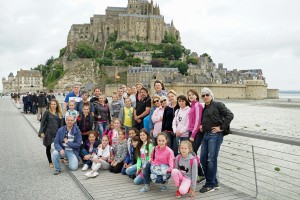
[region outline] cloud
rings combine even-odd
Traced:
[[[216,63],[222,63],[229,69],[262,68],[270,87],[277,87],[281,89],[300,89],[297,83],[298,77],[294,74],[299,74],[300,54],[300,29],[298,25],[300,1],[294,0],[279,0],[275,2],[270,0],[245,0],[241,1],[231,0],[222,1],[218,0],[189,0],[185,1],[179,0],[153,0],[159,5],[166,22],[170,23],[173,18],[176,29],[180,31],[183,45],[199,54],[206,52],[210,54]],[[0,12],[0,77],[7,77],[10,71],[15,72],[21,68],[28,69],[42,63],[52,56],[57,57],[60,49],[66,46],[68,32],[72,24],[78,24],[89,23],[90,18],[95,14],[104,14],[107,6],[125,7],[128,0],[54,0],[50,1],[42,0],[26,0],[22,1],[10,0],[1,3]]]

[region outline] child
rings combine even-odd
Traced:
[[[171,149],[167,146],[168,138],[167,134],[163,132],[158,134],[157,141],[158,145],[154,148],[151,154],[151,156],[150,163],[147,163],[147,164],[143,171],[144,177],[144,187],[139,191],[142,192],[146,192],[150,190],[149,186],[150,182],[150,177],[151,175],[151,180],[156,183],[162,183],[161,187],[161,191],[165,191],[167,190],[167,186],[165,184],[170,175],[171,172],[174,167],[174,154],[172,149]]]
[[[176,110],[172,125],[173,131],[176,137],[176,143],[178,144],[178,148],[179,146],[181,141],[185,140],[189,140],[189,126],[188,128],[189,123],[189,119],[190,105],[187,98],[183,95],[179,95],[181,96],[178,96],[177,101],[180,108],[181,109]],[[174,152],[175,156],[179,155],[178,154],[178,150],[175,149]]]
[[[134,182],[135,184],[140,182],[144,177],[142,173],[142,172],[146,167],[149,162],[151,153],[152,153],[153,145],[151,142],[151,138],[149,133],[146,129],[142,128],[140,133],[139,135],[140,141],[137,147],[137,166],[136,177],[134,180]]]
[[[69,110],[67,110],[65,114],[65,118],[66,120],[67,116],[72,115],[74,118],[74,123],[75,123],[78,116],[78,113],[75,109],[76,104],[75,100],[70,100],[68,103]]]
[[[187,140],[183,141],[182,141],[179,147],[180,154],[176,157],[175,162],[175,168],[172,170],[171,175],[177,189],[176,193],[176,197],[181,197],[181,195],[185,195],[186,193],[190,194],[192,198],[195,198],[195,191],[197,179],[198,171],[198,167],[197,165],[198,161],[195,156],[193,152],[193,148],[191,143]]]
[[[82,139],[83,143],[88,139],[88,131],[91,131],[93,128],[93,118],[90,112],[90,105],[85,103],[84,102],[82,109],[83,113],[80,114],[77,119],[77,124],[80,130],[82,135]]]
[[[97,117],[98,125],[99,136],[101,140],[104,131],[107,127],[111,120],[110,114],[110,110],[108,105],[105,102],[105,97],[104,95],[100,95],[99,98],[99,102],[95,105],[94,112],[95,110],[94,116]]]
[[[121,131],[121,120],[117,118],[116,118],[112,121],[114,121],[114,129],[112,129],[111,132],[110,130],[108,134],[109,140],[109,144],[112,146],[116,145],[118,141],[118,132]]]
[[[111,121],[107,128],[103,133],[103,135],[108,135],[109,132],[114,129],[114,121]]]
[[[123,106],[122,101],[120,100],[118,100],[118,98],[117,94],[113,94],[112,98],[112,102],[110,104],[110,111],[112,119],[120,117],[119,116],[119,114]]]
[[[113,145],[113,150],[114,158],[113,158],[111,163],[110,172],[119,173],[121,172],[124,162],[125,159],[127,154],[127,143],[125,137],[125,131],[121,130],[119,131],[118,132],[118,140],[117,144]]]
[[[139,135],[139,131],[135,128],[130,128],[129,131],[129,137],[127,141],[128,151],[130,151],[130,147],[132,138]]]
[[[103,169],[108,169],[110,168],[110,164],[108,162],[110,158],[110,153],[111,149],[108,143],[109,143],[109,139],[107,135],[104,135],[102,138],[102,143],[98,146],[96,155],[95,153],[91,159],[92,163],[91,171],[84,174],[85,176],[90,177],[96,177],[98,174],[97,170],[100,168]]]
[[[133,110],[134,110],[132,106],[131,101],[129,98],[126,98],[125,101],[125,107],[120,110],[119,116],[118,116],[124,126],[125,126],[125,130],[127,138],[128,138],[128,134],[129,128],[131,128],[133,125]]]
[[[96,154],[96,150],[99,144],[99,141],[97,140],[98,134],[96,131],[93,130],[88,132],[88,140],[85,141],[81,146],[81,148],[80,155],[84,164],[82,171],[84,171],[88,170],[88,168],[92,166],[92,162],[91,160],[93,156],[94,155]]]
[[[137,154],[136,149],[139,142],[139,138],[138,136],[134,136],[130,138],[131,143],[128,148],[129,149],[127,155],[125,159],[124,165],[122,169],[122,174],[125,175],[129,175],[129,177],[133,177],[136,173],[136,165],[137,161],[136,154]]]

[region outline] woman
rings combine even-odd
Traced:
[[[136,107],[136,101],[137,101],[136,97],[137,93],[137,89],[136,86],[132,86],[131,89],[131,95],[130,93],[129,97],[131,101],[133,109],[134,108]]]
[[[164,110],[167,106],[168,105],[167,98],[165,96],[161,96],[163,97],[160,97],[159,103],[156,103],[157,108],[155,110],[152,116],[151,117],[153,124],[154,122],[153,137],[156,139],[152,142],[156,142],[154,143],[157,144],[157,137],[160,132],[161,132],[162,128],[162,122],[163,118]]]
[[[43,140],[43,144],[46,148],[46,154],[48,159],[49,165],[50,168],[54,168],[51,157],[51,145],[54,141],[57,132],[60,127],[63,126],[62,113],[61,109],[57,100],[53,98],[50,102],[50,105],[49,110],[46,110],[42,118],[41,124],[39,132],[39,138],[40,136]]]
[[[155,95],[157,95],[161,97],[162,96],[167,96],[167,92],[165,90],[164,85],[161,81],[157,80],[154,82]]]
[[[172,125],[175,113],[176,110],[179,109],[179,106],[177,102],[177,94],[174,90],[170,90],[167,95],[168,95],[169,105],[167,106],[166,107],[164,111],[162,125],[162,132],[166,132],[168,137],[168,146],[174,151],[178,151],[178,147],[176,143],[176,136],[174,135]]]
[[[136,96],[137,101],[139,101],[141,98],[140,92],[143,87],[144,86],[140,83],[137,83],[136,86],[137,91]]]
[[[152,119],[152,116],[156,108],[160,106],[161,105],[160,102],[160,96],[156,95],[155,94],[152,98],[152,106],[150,110],[149,117],[149,119]],[[154,124],[152,120],[149,120],[149,126],[148,124],[150,134],[153,142],[155,141],[155,137],[154,139],[153,134]]]

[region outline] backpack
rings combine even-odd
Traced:
[[[197,163],[197,167],[201,166],[200,165],[200,160],[199,156],[195,155],[193,156],[195,157],[190,159],[190,164],[191,168],[192,168],[194,160],[196,159]],[[178,155],[177,157],[178,163],[178,165],[180,161],[180,157],[182,156]]]

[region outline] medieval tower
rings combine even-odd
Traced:
[[[158,5],[154,5],[152,0],[149,3],[148,0],[128,0],[127,7],[107,7],[105,11],[106,15],[95,15],[90,18],[90,24],[73,24],[69,32],[67,42],[67,52],[73,52],[79,42],[87,42],[99,49],[105,48],[106,43],[109,37],[117,32],[117,41],[123,41],[136,42],[138,41],[148,43],[157,44],[161,43],[164,38],[165,33],[167,33],[175,36],[178,41],[180,41],[180,32],[174,27],[173,22],[170,24],[166,24],[163,17],[160,13],[160,9]]]

